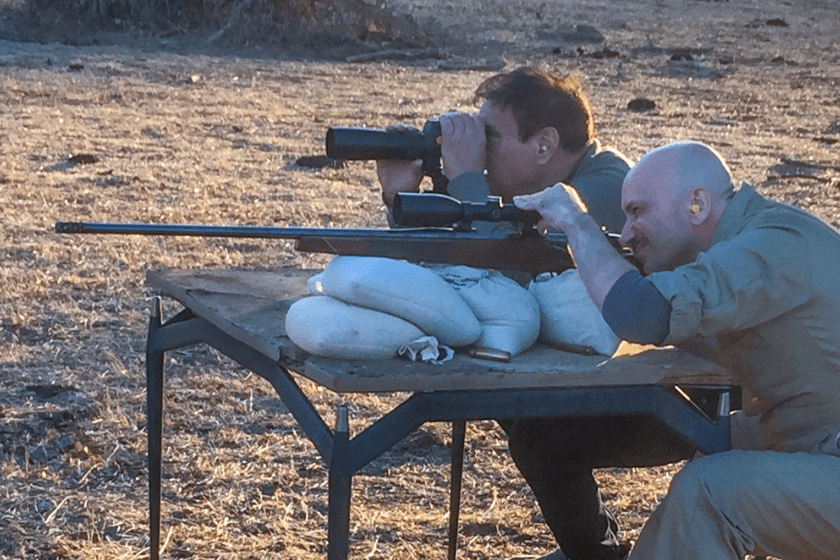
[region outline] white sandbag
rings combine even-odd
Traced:
[[[540,311],[538,303],[532,294],[513,280],[494,270],[473,268],[465,266],[447,266],[443,267],[430,267],[456,289],[478,319],[481,327],[481,335],[476,344],[508,352],[515,355],[529,348],[537,339],[540,329]]]
[[[603,319],[600,311],[589,295],[576,269],[569,269],[558,275],[542,274],[529,284],[528,289],[536,298],[539,304],[541,315],[540,341],[548,344],[563,343],[588,346],[605,355],[612,356],[621,341],[612,331]]]
[[[481,330],[478,320],[454,288],[433,272],[419,265],[393,259],[377,257],[338,256],[329,263],[319,280],[322,293],[351,304],[376,310],[401,318],[417,326],[426,334],[434,337],[442,344],[455,347],[471,344],[479,338]]]
[[[300,299],[290,306],[285,322],[286,334],[293,343],[309,353],[324,357],[344,359],[386,359],[395,357],[401,347],[425,335],[417,327],[402,319],[377,311],[348,304],[327,296],[311,296]]]

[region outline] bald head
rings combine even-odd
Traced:
[[[620,242],[631,247],[648,272],[667,270],[692,261],[711,244],[716,226],[728,202],[729,195],[732,191],[732,177],[728,167],[720,154],[706,144],[694,141],[682,141],[663,146],[646,153],[626,176],[622,190],[622,202],[627,218]]]
[[[732,188],[732,175],[725,161],[717,151],[702,142],[692,141],[679,141],[657,148],[644,155],[628,174],[627,180],[632,181],[633,175],[646,174],[669,180],[661,182],[663,188],[671,189],[672,194],[678,196],[693,188],[704,188],[715,198],[725,196]]]

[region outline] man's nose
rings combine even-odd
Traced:
[[[632,221],[628,218],[625,222],[620,235],[619,242],[621,246],[626,247],[631,243],[635,236],[632,226]]]

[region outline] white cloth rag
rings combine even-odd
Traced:
[[[436,365],[441,364],[452,359],[454,355],[454,350],[448,346],[440,345],[435,337],[429,336],[424,336],[408,343],[399,348],[398,353],[412,361],[418,361],[429,362]]]

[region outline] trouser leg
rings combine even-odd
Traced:
[[[742,560],[746,554],[770,556],[790,560],[840,559],[840,458],[821,454],[756,451],[730,451],[696,459],[675,476],[667,496],[648,521],[631,555],[631,560],[726,560]]]
[[[586,469],[576,471],[572,469],[555,472],[553,477],[545,477],[543,472],[528,471],[527,466],[523,465],[519,467],[534,492],[546,523],[551,530],[564,554],[571,559],[586,558],[596,560],[610,560],[621,557],[618,552],[619,540],[619,526],[616,519],[603,503],[600,493],[590,470]]]
[[[566,556],[573,560],[580,558],[597,560],[619,558],[623,553],[618,540],[619,527],[616,520],[603,503],[592,473],[593,468],[613,466],[647,466],[678,461],[693,455],[694,447],[680,440],[659,423],[647,417],[626,417],[574,418],[550,418],[500,422],[509,435],[509,448],[514,461],[536,496],[545,520]]]

